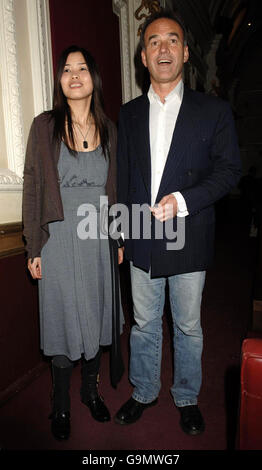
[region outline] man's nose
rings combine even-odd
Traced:
[[[163,52],[167,51],[169,47],[168,45],[168,41],[166,40],[162,40],[160,44],[160,51]]]

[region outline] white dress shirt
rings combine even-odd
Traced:
[[[163,104],[160,98],[154,91],[152,85],[149,87],[148,96],[150,104],[149,124],[151,157],[151,205],[153,206],[155,203],[165,165],[178,115],[183,97],[184,87],[183,81],[181,79],[176,87],[165,97],[165,101]],[[188,215],[186,204],[181,192],[174,192],[173,194],[176,198],[178,206],[178,211],[177,216],[183,217]]]

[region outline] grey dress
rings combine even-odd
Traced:
[[[60,187],[64,213],[64,221],[55,221],[49,224],[50,237],[41,252],[42,264],[42,278],[39,283],[40,328],[41,347],[46,355],[65,355],[72,360],[78,360],[83,353],[87,360],[95,356],[98,351],[99,345],[110,345],[112,341],[112,288],[110,258],[108,238],[99,237],[100,227],[100,196],[104,196],[108,170],[108,162],[104,157],[101,146],[91,152],[79,152],[77,157],[71,156],[66,146],[62,142],[58,166],[60,178]],[[87,229],[90,233],[92,238],[84,240]],[[121,309],[120,316],[120,326],[123,322],[123,314]],[[93,233],[97,230],[98,237]]]

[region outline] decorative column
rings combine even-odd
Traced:
[[[165,0],[113,0],[112,4],[114,13],[119,16],[120,26],[121,67],[122,81],[122,91],[123,103],[127,102],[141,94],[141,89],[138,84],[136,78],[136,60],[138,59],[139,49],[139,43],[140,29],[145,20],[153,13],[160,10],[160,7],[165,7]]]
[[[4,123],[8,168],[5,172],[5,177],[10,173],[9,178],[1,178],[1,183],[5,182],[22,184],[21,176],[22,177],[24,157],[24,141],[22,121],[22,115],[20,95],[19,77],[17,63],[17,50],[16,45],[17,41],[15,28],[14,7],[14,0],[1,0],[0,5],[0,58],[1,68],[2,100]]]
[[[34,96],[34,115],[38,115],[44,110],[52,109],[53,81],[52,54],[51,37],[49,15],[49,2],[46,0],[27,0],[27,12],[29,31],[30,53],[32,66],[32,76]]]
[[[30,125],[35,115],[51,107],[52,99],[52,61],[49,22],[49,0],[0,0],[0,61],[1,65],[0,74],[0,133],[1,137],[0,158],[0,224],[12,223],[21,221],[21,213],[23,173],[26,143]]]

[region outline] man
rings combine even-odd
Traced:
[[[162,318],[165,296],[165,286],[168,279],[174,330],[174,383],[170,391],[181,414],[181,427],[187,433],[192,435],[201,433],[204,429],[204,420],[198,406],[198,398],[201,382],[202,331],[200,320],[201,300],[206,270],[212,260],[214,232],[214,202],[226,194],[238,181],[240,174],[240,164],[239,153],[232,115],[229,105],[222,100],[185,88],[182,79],[183,67],[189,56],[185,29],[180,19],[172,14],[162,12],[149,19],[146,23],[141,34],[142,62],[149,71],[151,84],[148,93],[133,100],[121,108],[119,122],[118,161],[118,200],[129,208],[132,224],[132,208],[134,204],[147,204],[151,212],[151,237],[130,238],[125,232],[125,254],[130,263],[135,324],[131,332],[130,382],[135,386],[132,396],[116,414],[115,421],[120,424],[129,424],[138,420],[146,408],[155,404],[160,390],[160,375],[162,340]],[[171,222],[178,239],[182,230],[179,221],[184,223],[185,239],[183,244],[173,249],[168,248],[165,226]],[[157,229],[160,224],[164,228],[162,237],[156,236]]]

